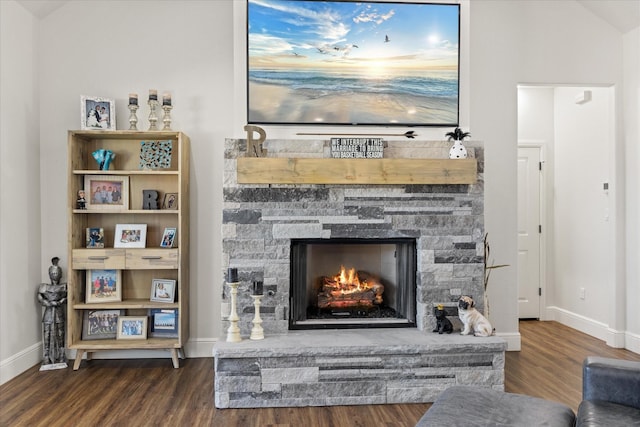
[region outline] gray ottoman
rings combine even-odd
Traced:
[[[538,426],[561,427],[574,427],[576,418],[572,409],[566,405],[538,398],[477,387],[467,386],[453,386],[444,391],[419,421],[417,427],[486,427],[509,426],[534,427]]]

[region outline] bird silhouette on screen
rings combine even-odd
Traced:
[[[385,39],[384,42],[386,43],[390,42],[390,40],[388,36],[389,35],[385,35]]]

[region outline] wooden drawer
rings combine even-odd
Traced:
[[[125,249],[74,249],[73,251],[72,268],[76,270],[89,269],[125,269]]]
[[[126,269],[178,269],[178,248],[174,249],[127,249],[126,254],[126,262],[125,260]]]

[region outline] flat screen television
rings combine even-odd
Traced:
[[[247,123],[269,125],[320,125],[425,126],[458,127],[459,109],[459,50],[460,4],[380,1],[351,1],[247,0]]]

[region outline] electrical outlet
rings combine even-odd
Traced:
[[[450,289],[450,295],[459,297],[460,295],[461,297],[461,289],[459,288],[454,288]]]
[[[581,300],[584,300],[585,298],[585,288],[580,288],[580,292],[579,295]]]
[[[230,303],[223,302],[222,304],[221,302],[221,316],[223,320],[226,320],[230,315],[231,308],[230,307]]]

